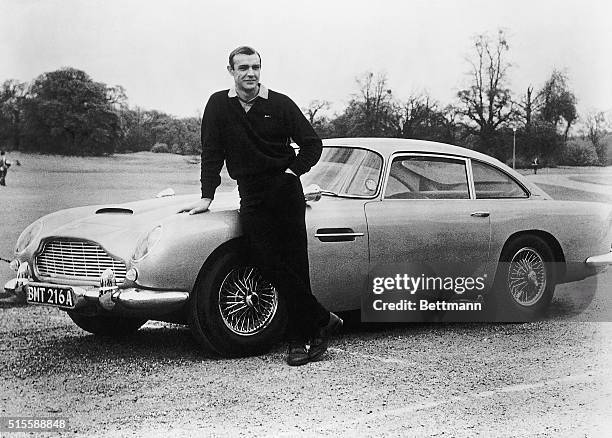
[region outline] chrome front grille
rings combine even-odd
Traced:
[[[98,245],[92,242],[66,239],[55,239],[45,243],[42,252],[35,257],[35,269],[41,277],[47,277],[55,279],[78,280],[97,282],[105,269],[110,268],[115,272],[117,283],[123,283],[127,268],[123,261],[113,258]]]

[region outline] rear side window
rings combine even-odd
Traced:
[[[476,161],[472,161],[472,168],[476,198],[481,199],[510,198],[524,198],[528,197],[528,193],[513,179],[503,172],[489,165]]]
[[[399,157],[394,160],[391,166],[389,178],[385,192],[385,198],[390,199],[469,199],[468,182],[465,161],[441,157],[417,156],[413,157]]]

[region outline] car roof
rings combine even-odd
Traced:
[[[332,138],[323,140],[323,147],[341,146],[348,147],[358,147],[367,149],[377,152],[387,160],[393,153],[400,152],[409,152],[430,153],[452,155],[479,160],[493,165],[505,171],[530,189],[531,193],[550,198],[545,192],[534,184],[527,180],[520,174],[502,162],[488,155],[469,149],[444,143],[423,140],[394,138],[371,138],[362,137],[358,138]]]
[[[387,138],[332,138],[323,140],[323,146],[350,146],[367,148],[379,153],[386,157],[396,152],[419,152],[443,154],[454,155],[477,159],[499,165],[499,161],[490,156],[465,148],[448,144],[430,141],[413,139]]]

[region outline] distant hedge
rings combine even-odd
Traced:
[[[599,164],[598,158],[594,144],[588,140],[575,139],[567,142],[561,157],[561,164],[573,166],[594,166]]]
[[[171,152],[171,151],[168,145],[164,143],[157,143],[151,148],[151,152],[158,153],[167,153]]]

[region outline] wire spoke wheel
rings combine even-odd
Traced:
[[[507,285],[513,299],[520,305],[527,307],[537,304],[544,294],[547,286],[547,270],[544,259],[536,249],[529,247],[523,247],[516,252],[510,261],[507,278]]]
[[[251,266],[240,266],[234,268],[226,275],[219,288],[218,302],[220,314],[227,328],[235,334],[243,336],[252,336],[264,330],[272,321],[278,308],[278,295],[276,289],[266,280],[262,276],[258,268]]]

